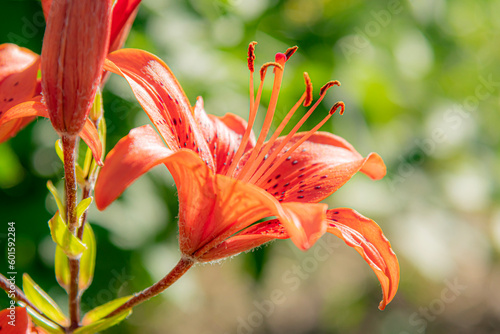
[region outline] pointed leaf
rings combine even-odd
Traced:
[[[65,207],[62,202],[61,197],[60,197],[56,188],[53,184],[51,180],[47,181],[47,187],[53,196],[56,202],[59,212],[61,212],[63,216],[66,216],[65,211]]]
[[[92,197],[88,197],[84,199],[77,205],[76,210],[77,216],[77,220],[80,222],[81,218],[84,213],[88,208],[92,202],[93,198]],[[81,224],[81,223],[79,223],[79,227]]]
[[[75,236],[69,231],[66,225],[60,216],[58,211],[54,216],[49,222],[49,226],[51,231],[52,238],[62,249],[66,254],[68,256],[72,258],[77,258],[87,247]]]
[[[77,182],[80,185],[82,185],[82,188],[86,183],[85,174],[82,168],[77,164],[75,166],[75,171]]]
[[[75,334],[93,334],[104,330],[117,324],[122,321],[129,316],[133,311],[129,309],[122,312],[121,313],[109,318],[103,319],[88,325],[80,328],[73,332]]]
[[[82,320],[82,325],[88,325],[96,322],[100,320],[122,305],[129,300],[133,296],[125,296],[116,299],[97,307],[90,311],[86,313],[86,314]]]
[[[55,149],[58,156],[62,163],[64,164],[64,157],[62,145],[62,141],[63,140],[59,139],[55,142]]]
[[[69,264],[68,258],[60,246],[56,246],[55,259],[55,272],[56,278],[60,286],[66,290],[69,294],[70,273]]]
[[[82,254],[80,261],[79,284],[79,290],[83,292],[85,290],[89,287],[92,282],[94,273],[95,266],[96,250],[96,243],[94,234],[90,224],[86,223],[84,227],[83,241],[87,248]]]
[[[51,334],[64,334],[65,332],[61,327],[38,314],[38,313],[32,310],[31,308],[27,307],[27,311],[29,314],[34,323],[38,326],[42,328],[47,332]]]
[[[66,317],[58,306],[53,299],[34,282],[29,275],[25,273],[23,276],[23,290],[25,294],[27,299],[31,302],[50,319],[59,324],[63,326],[66,326],[70,323]]]

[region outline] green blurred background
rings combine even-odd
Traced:
[[[395,300],[382,312],[376,309],[382,292],[374,274],[355,251],[330,235],[306,254],[296,250],[290,241],[281,241],[220,263],[197,266],[159,297],[137,308],[129,319],[106,333],[298,333],[500,333],[500,183],[499,137],[500,43],[500,1],[446,0],[337,1],[329,0],[183,0],[144,0],[125,46],[145,49],[158,55],[171,67],[192,103],[199,94],[204,97],[206,111],[220,116],[230,111],[247,118],[248,98],[247,44],[257,40],[257,65],[272,60],[275,53],[297,44],[300,50],[287,65],[276,118],[278,122],[303,92],[302,71],[308,71],[317,91],[327,80],[338,79],[343,85],[333,90],[305,127],[312,128],[336,100],[343,100],[347,107],[344,116],[336,115],[322,128],[347,138],[363,155],[376,150],[388,165],[388,176],[377,183],[360,174],[326,201],[332,207],[348,206],[377,221],[390,241],[401,263],[401,284]],[[81,299],[85,310],[144,288],[165,275],[178,260],[176,190],[166,168],[160,166],[138,180],[123,196],[103,213],[93,209],[90,216],[98,241],[97,267],[94,282]],[[0,243],[1,273],[6,272],[5,241],[8,221],[16,222],[18,283],[26,271],[63,306],[67,305],[65,293],[56,283],[53,272],[54,245],[50,239],[47,221],[57,209],[45,186],[47,178],[62,187],[62,168],[52,146],[57,138],[48,121],[40,119],[0,147]],[[2,0],[0,19],[0,43],[12,42],[40,53],[44,24],[39,1]],[[104,92],[109,149],[133,127],[149,122],[123,79],[112,76]],[[297,266],[302,267],[308,275],[289,281]],[[279,303],[269,304],[277,289],[283,293]],[[332,252],[326,261],[314,255],[326,249]],[[8,306],[5,294],[0,294],[0,307]]]

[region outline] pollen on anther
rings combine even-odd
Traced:
[[[328,89],[335,85],[339,86],[341,85],[339,81],[335,80],[334,81],[330,81],[326,83],[323,87],[321,87],[320,91],[320,95],[324,95]]]
[[[255,51],[255,45],[258,43],[254,41],[250,43],[248,49],[248,67],[251,72],[254,72]]]
[[[303,105],[304,107],[308,107],[312,102],[313,97],[312,96],[312,92],[313,88],[311,80],[307,72],[304,72],[304,76],[306,88],[306,96],[304,100]]]
[[[331,114],[335,113],[338,108],[340,107],[341,109],[339,113],[341,115],[343,115],[345,109],[345,105],[342,101],[338,101],[340,102],[335,103],[332,107],[329,112]]]
[[[289,60],[292,55],[296,52],[298,48],[297,46],[295,46],[288,48],[285,52],[286,60]]]

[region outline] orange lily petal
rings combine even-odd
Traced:
[[[0,47],[0,120],[3,116],[4,112],[19,103],[24,102],[32,98],[37,92],[38,83],[37,74],[39,67],[39,56],[28,50],[12,44],[2,44]],[[16,134],[30,122],[33,118],[27,119],[18,119],[3,124],[0,128],[0,143],[5,141]]]
[[[15,307],[13,310],[8,308],[0,311],[0,328],[2,334],[27,334],[31,333],[31,322],[29,317],[25,308],[21,307]],[[8,324],[14,320],[14,325]],[[12,315],[12,318],[9,318],[9,315]]]
[[[109,52],[114,51],[122,47],[129,32],[136,15],[138,7],[141,1],[142,0],[117,0],[113,7],[111,26]]]
[[[247,127],[247,122],[238,116],[228,113],[222,117],[218,117],[213,115],[207,115],[203,107],[203,99],[199,96],[194,108],[194,112],[195,118],[203,135],[207,142],[214,160],[216,173],[221,174],[225,174],[241,142],[242,137]],[[249,150],[255,145],[255,137],[252,131],[251,138],[246,149]]]
[[[203,135],[198,129],[189,102],[177,80],[168,67],[161,59],[145,51],[133,49],[122,49],[109,54],[104,68],[125,78],[131,87],[136,97],[167,144],[170,149],[175,151],[184,148],[196,151],[205,162],[214,170],[214,161]]]
[[[8,110],[3,115],[0,119],[0,139],[2,135],[1,129],[4,129],[4,126],[20,120],[27,119],[31,120],[34,116],[49,117],[48,111],[46,105],[40,101],[42,97],[38,97],[30,101],[18,104]],[[93,123],[88,119],[86,119],[83,129],[79,134],[91,150],[95,159],[99,165],[102,165],[102,145],[100,141],[98,133]],[[12,135],[8,133],[4,136]]]
[[[265,221],[265,222],[258,223],[249,227],[243,231],[229,238],[217,246],[207,252],[200,257],[200,261],[211,261],[224,258],[235,255],[240,253],[257,247],[274,239],[286,239],[290,237],[281,223],[276,219]]]
[[[389,242],[385,237],[379,226],[372,220],[363,216],[354,210],[346,208],[339,208],[337,209],[328,210],[327,214],[328,224],[328,232],[333,234],[344,240],[346,244],[354,248],[361,255],[374,271],[381,284],[383,292],[383,299],[379,305],[379,309],[383,310],[386,306],[394,297],[398,288],[399,280],[399,264],[396,256],[392,250]]]
[[[292,241],[302,250],[308,250],[326,231],[326,216],[327,204],[321,203],[304,203],[293,202],[289,203],[283,203],[282,207],[294,218],[288,221],[280,219],[281,224],[284,226]],[[295,225],[290,226],[290,222]],[[300,225],[296,224],[300,221]]]
[[[121,139],[109,153],[106,158],[104,167],[101,170],[95,188],[95,198],[98,209],[103,210],[121,194],[133,181],[153,167],[163,162],[163,159],[174,153],[166,147],[161,139],[151,126],[146,125],[138,128],[132,129],[128,135]]]
[[[202,255],[199,259],[202,261],[210,261],[234,255],[252,249],[261,245],[274,239],[286,239],[292,236],[292,240],[300,249],[305,250],[309,248],[326,232],[325,215],[326,204],[284,203],[283,208],[289,214],[295,216],[293,222],[299,223],[288,229],[281,223],[279,219],[274,219],[256,224],[251,226],[231,237]]]
[[[375,152],[364,158],[342,138],[325,132],[317,132],[290,154],[286,152],[286,147],[290,147],[305,135],[301,132],[293,136],[283,151],[279,153],[278,158],[284,155],[288,155],[287,159],[267,178],[259,180],[255,183],[270,193],[281,202],[302,202],[307,203],[318,202],[329,196],[343,185],[357,172],[361,171],[373,177],[379,178],[385,175],[385,166],[382,160]],[[284,137],[279,137],[273,145],[268,155],[272,155],[274,149],[280,145]],[[244,164],[252,152],[248,152],[240,164]]]
[[[325,231],[325,216],[327,204],[319,204],[288,203],[281,205],[271,196],[261,189],[249,183],[244,182],[222,175],[215,175],[198,156],[191,151],[183,150],[168,158],[164,162],[174,178],[178,189],[179,199],[179,226],[181,250],[184,254],[199,258],[226,239],[264,217],[276,216],[287,231],[294,243],[301,249],[308,249]]]

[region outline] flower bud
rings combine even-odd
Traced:
[[[42,75],[42,91],[52,124],[56,131],[62,135],[77,135],[82,129],[93,102],[102,74],[104,61],[108,51],[111,22],[112,0],[53,0],[51,4],[43,43],[41,67]]]

